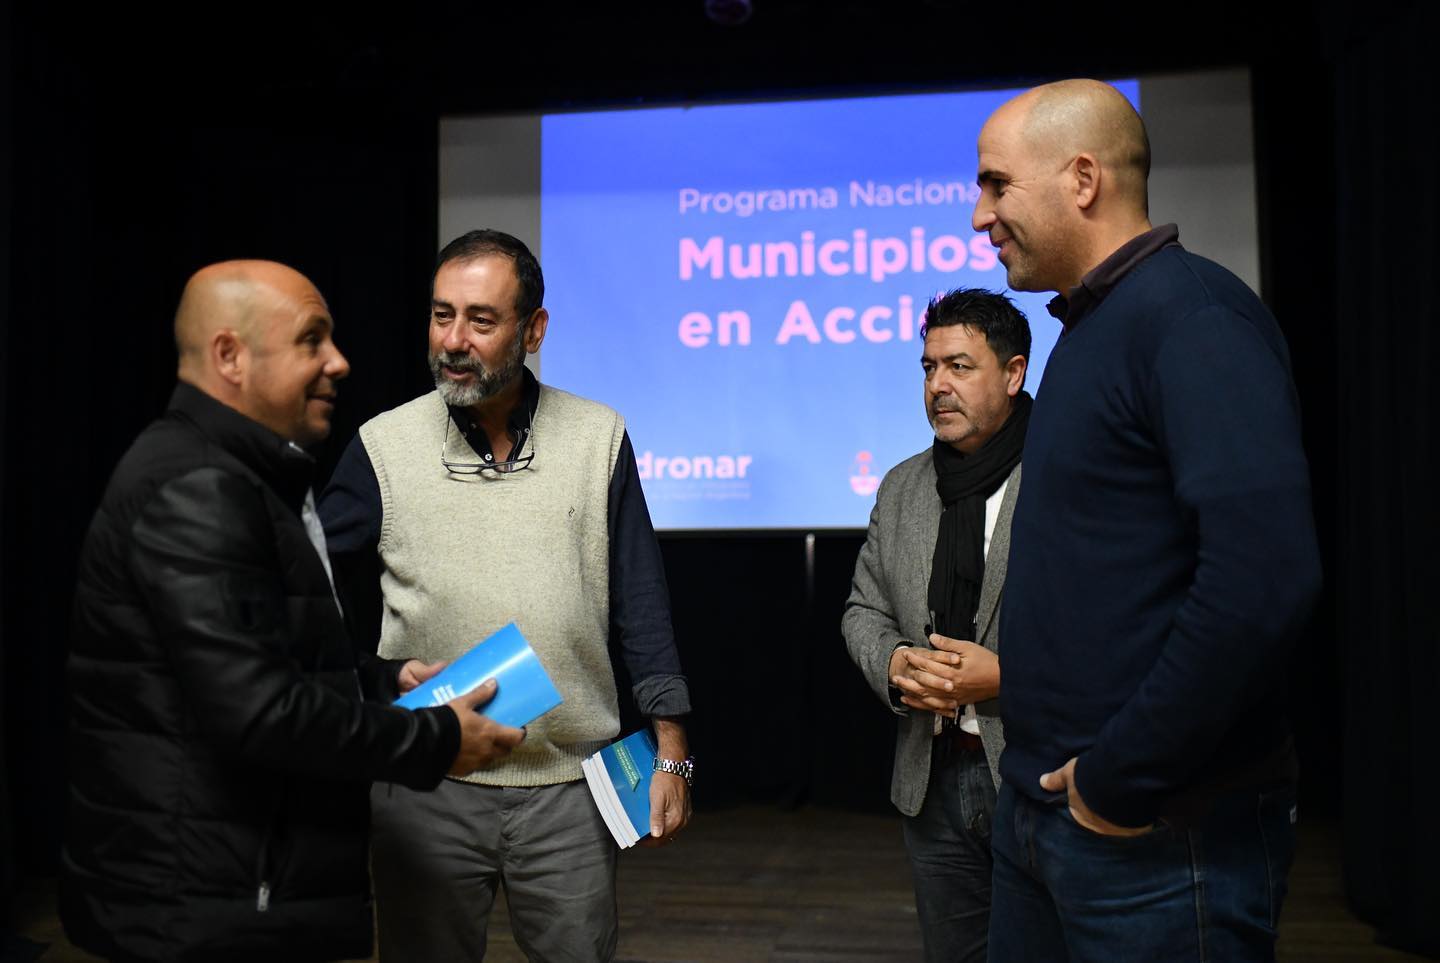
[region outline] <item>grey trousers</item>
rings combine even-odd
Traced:
[[[487,942],[487,921],[499,884],[505,886],[512,930],[518,944],[531,961],[609,961],[614,957],[618,932],[615,881],[617,849],[583,780],[552,786],[511,788],[482,786],[445,779],[433,793],[417,792],[389,784],[377,784],[372,791],[372,863],[377,902],[380,959],[385,963],[445,963],[483,960]]]

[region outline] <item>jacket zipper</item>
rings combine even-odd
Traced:
[[[256,912],[267,913],[270,906],[272,890],[270,875],[271,868],[270,861],[271,849],[286,808],[285,802],[288,797],[288,782],[281,785],[281,798],[263,836],[257,860],[256,875],[258,882],[256,901]]]

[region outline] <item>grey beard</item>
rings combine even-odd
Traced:
[[[523,348],[509,358],[502,367],[494,371],[487,371],[482,364],[465,355],[451,356],[445,353],[430,356],[430,366],[437,390],[442,400],[449,406],[466,408],[474,406],[499,393],[518,377],[523,366]],[[464,384],[456,383],[445,377],[441,369],[447,366],[456,370],[473,372],[476,376],[472,382]]]

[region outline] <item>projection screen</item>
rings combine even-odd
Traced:
[[[545,272],[550,327],[536,366],[545,383],[613,406],[626,418],[652,517],[661,530],[848,529],[864,528],[883,472],[933,442],[922,406],[919,332],[928,299],[960,285],[1006,290],[1005,273],[985,235],[972,232],[977,135],[986,116],[1016,90],[972,90],[888,96],[714,104],[530,115],[446,118],[440,128],[440,244],[474,227],[494,227],[515,234],[536,250]],[[1143,112],[1152,141],[1151,222],[1177,222],[1186,248],[1221,262],[1259,291],[1255,191],[1248,73],[1230,71],[1111,80]],[[1027,389],[1043,395],[1043,367],[1060,329],[1045,309],[1049,295],[1011,293],[1030,321],[1034,340]]]

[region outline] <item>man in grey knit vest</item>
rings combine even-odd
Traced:
[[[609,960],[617,943],[616,847],[585,785],[580,763],[621,732],[610,641],[613,630],[638,710],[653,721],[660,757],[652,784],[650,845],[664,845],[685,826],[690,813],[688,748],[680,717],[690,711],[688,688],[676,655],[661,558],[622,417],[606,407],[539,383],[522,362],[541,347],[548,324],[541,267],[522,241],[500,231],[470,231],[441,250],[432,283],[428,354],[437,390],[368,421],[348,447],[322,500],[321,513],[346,610],[359,639],[374,639],[385,657],[448,661],[513,620],[530,641],[563,697],[563,704],[537,719],[510,758],[423,794],[381,783],[372,792],[374,866],[381,960],[411,963],[483,958],[488,914],[503,879],[515,939],[532,960]]]

